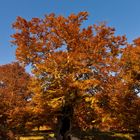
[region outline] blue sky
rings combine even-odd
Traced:
[[[27,19],[31,19],[33,17],[38,17],[43,18],[44,15],[47,14],[54,12],[58,15],[68,16],[71,13],[77,13],[81,11],[87,11],[89,12],[89,16],[88,21],[85,22],[84,26],[85,26],[100,22],[105,21],[109,24],[108,25],[112,26],[116,28],[116,34],[117,34],[121,35],[126,34],[127,37],[129,42],[130,42],[134,39],[140,36],[140,0],[0,0],[0,65],[4,64],[9,63],[15,60],[15,51],[16,47],[11,47],[10,39],[11,41],[10,35],[15,32],[14,31],[11,26],[11,25],[15,20],[17,16],[21,16]]]

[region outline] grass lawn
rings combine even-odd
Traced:
[[[86,133],[81,134],[83,133],[78,133],[74,136],[76,136],[82,139],[83,140],[140,140],[140,133],[126,133],[112,132],[88,132],[90,133],[84,132]]]
[[[79,137],[79,139],[84,140],[140,140],[140,134],[136,134],[122,133],[105,132],[104,132],[96,132],[92,133],[89,133],[91,134],[87,135],[80,133],[77,135],[75,135],[75,137]],[[41,136],[40,132],[38,136],[38,133],[34,134],[36,135],[31,135],[21,136],[19,140],[48,140],[49,136],[51,139],[54,135],[52,133],[50,134],[45,134],[47,135],[42,134]]]

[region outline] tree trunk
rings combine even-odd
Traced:
[[[73,109],[71,105],[66,105],[68,106],[64,106],[62,109],[61,117],[60,115],[58,118],[58,125],[56,137],[57,140],[71,140],[71,127],[72,123],[71,125],[73,113]]]

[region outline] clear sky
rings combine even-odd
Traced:
[[[11,47],[10,39],[11,41],[10,35],[15,32],[14,31],[11,26],[11,25],[15,20],[17,16],[21,16],[27,19],[31,19],[33,17],[38,17],[42,18],[45,14],[48,14],[53,12],[59,15],[67,16],[71,13],[77,13],[81,11],[88,11],[89,13],[89,18],[84,25],[84,26],[96,23],[103,21],[107,21],[108,25],[112,26],[116,28],[116,34],[117,34],[121,35],[126,34],[127,37],[129,42],[130,42],[135,38],[140,36],[140,0],[0,0],[0,65],[4,64],[9,63],[15,60],[15,51],[16,47]]]

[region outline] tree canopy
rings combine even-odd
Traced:
[[[138,129],[140,125],[139,119],[140,115],[139,111],[140,107],[140,100],[138,95],[139,91],[139,69],[140,71],[139,62],[139,57],[140,39],[136,39],[132,44],[127,43],[127,40],[125,36],[119,36],[115,35],[115,29],[104,24],[93,25],[83,28],[82,24],[88,17],[88,12],[81,12],[77,14],[72,14],[68,17],[58,16],[54,14],[47,15],[42,19],[34,18],[29,21],[19,16],[13,26],[17,31],[12,35],[13,39],[12,43],[17,46],[16,53],[17,60],[24,65],[31,64],[33,76],[30,89],[34,94],[32,101],[34,105],[34,112],[41,115],[52,119],[51,124],[55,123],[56,116],[58,115],[63,106],[70,105],[74,110],[73,116],[74,123],[78,127],[84,129],[94,128],[105,129],[120,129],[125,130],[137,128]]]
[[[28,119],[29,113],[27,110],[27,107],[29,103],[29,99],[31,98],[31,93],[28,89],[28,85],[30,77],[29,74],[26,73],[23,67],[22,67],[17,63],[15,62],[13,63],[0,66],[0,121],[0,135],[6,134],[10,131],[13,131],[14,133],[19,132],[24,130],[25,126],[26,123]]]

